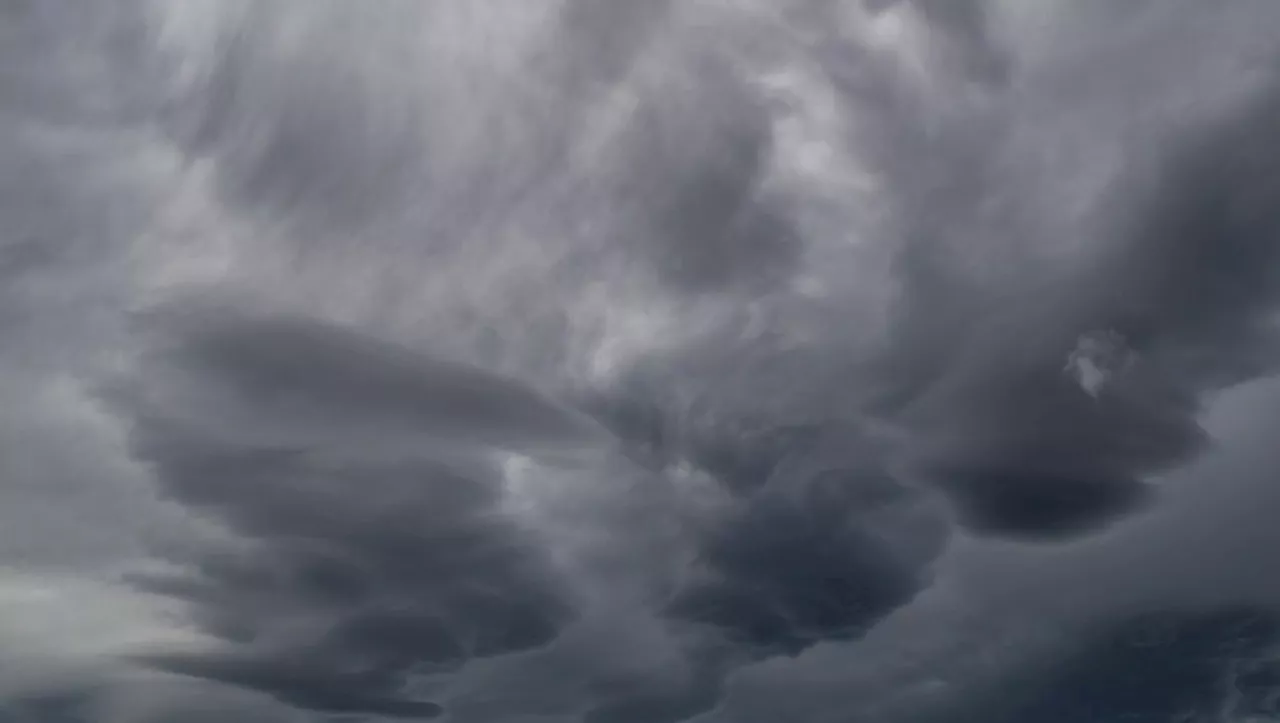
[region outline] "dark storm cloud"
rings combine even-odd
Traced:
[[[1117,179],[1115,199],[1124,214],[1106,210],[1093,232],[1107,235],[1101,258],[1073,271],[1021,263],[1027,277],[989,282],[966,275],[955,266],[959,242],[1009,244],[1021,233],[1034,232],[1033,219],[990,217],[988,200],[1017,184],[1001,163],[1003,111],[998,94],[953,125],[926,129],[928,111],[882,93],[890,82],[861,60],[849,91],[877,103],[869,112],[882,163],[906,217],[898,272],[904,285],[889,352],[872,363],[871,384],[889,392],[869,403],[851,396],[843,415],[775,403],[760,348],[709,345],[688,348],[639,367],[615,399],[594,405],[601,420],[659,464],[686,459],[714,476],[739,499],[734,513],[713,525],[700,541],[699,568],[705,575],[680,591],[667,614],[720,627],[733,639],[762,651],[794,652],[821,640],[852,637],[914,596],[928,578],[923,570],[945,534],[937,516],[914,517],[927,495],[909,484],[921,479],[950,499],[958,522],[981,535],[1050,540],[1079,535],[1144,508],[1154,500],[1149,478],[1184,464],[1203,450],[1207,440],[1199,425],[1202,394],[1267,368],[1274,342],[1256,321],[1271,299],[1275,246],[1262,211],[1239,210],[1240,203],[1273,203],[1255,183],[1272,175],[1265,157],[1238,150],[1264,140],[1268,104],[1250,105],[1212,129],[1164,135],[1158,184],[1139,174]],[[850,421],[862,414],[877,416],[902,435],[865,448],[863,469],[837,458],[823,472],[842,493],[826,498],[796,459],[823,459],[811,440],[827,437],[858,448],[864,434]],[[1068,363],[1082,342],[1110,331],[1128,362],[1092,358],[1107,377],[1099,393],[1089,390]],[[774,363],[791,374],[790,392],[833,380],[801,354],[777,354]],[[926,16],[981,45],[982,11],[956,18],[925,6]],[[900,528],[886,540],[863,526],[880,496]],[[682,374],[697,375],[699,400],[691,405],[666,386]],[[1233,153],[1253,159],[1247,169],[1227,160]],[[1243,288],[1227,279],[1260,277]],[[833,385],[827,403],[844,393]]]
[[[702,410],[665,409],[662,389],[638,380],[626,386],[627,396],[591,400],[587,406],[630,446],[638,462],[660,468],[685,461],[710,474],[735,501],[728,512],[704,523],[696,533],[696,571],[663,608],[669,618],[711,626],[755,656],[792,654],[822,640],[856,638],[880,618],[912,598],[929,579],[925,568],[942,546],[947,533],[945,518],[925,493],[908,485],[889,468],[891,460],[883,442],[850,418],[818,416],[816,409],[803,409],[804,420],[786,426],[785,409],[772,419],[713,404]]]
[[[803,437],[835,437],[826,427],[843,420],[813,419],[802,409],[794,445],[771,419],[733,419],[733,409],[715,411],[717,428],[658,454],[687,454],[731,489],[749,492],[732,515],[700,534],[697,580],[689,583],[665,609],[670,619],[705,624],[762,654],[797,650],[829,636],[856,636],[879,617],[910,598],[922,583],[920,567],[941,544],[941,522],[908,522],[919,500],[882,469],[848,469],[848,460],[774,481],[774,488],[796,487],[793,493],[754,494],[785,460],[824,453],[805,451]],[[603,173],[608,203],[622,208],[619,241],[670,286],[695,293],[729,288],[755,293],[775,286],[794,272],[803,248],[780,199],[769,197],[763,186],[773,151],[771,120],[731,58],[719,48],[669,46],[672,57],[637,67],[633,55],[647,40],[640,32],[626,45],[600,45],[628,15],[599,3],[575,3],[564,11],[563,40],[571,55],[603,59],[601,67],[581,70],[600,83],[625,81],[642,101],[609,152],[616,166]],[[415,431],[507,445],[493,401],[447,399],[458,385],[471,386],[459,370],[429,371],[419,359],[392,381],[392,363],[366,370],[371,344],[349,344],[340,357],[352,366],[332,369],[331,354],[306,335],[274,323],[255,333],[237,326],[231,348],[214,334],[190,344],[199,372],[182,388],[207,390],[183,403],[218,404],[227,369],[234,369],[233,385],[253,386],[253,406],[242,424],[247,437],[290,433],[257,428],[263,414],[308,428],[310,418],[324,417],[355,438],[379,428],[378,445],[405,424]],[[349,133],[364,132],[368,124],[347,115],[359,112],[327,95],[334,78],[302,59],[228,51],[217,62],[211,86],[232,96],[211,95],[195,148],[214,155],[237,204],[250,208],[290,206],[295,196],[331,206],[325,191],[311,186],[338,169],[359,182],[342,158]],[[267,120],[270,131],[249,157],[241,154],[236,127],[259,109],[240,95],[294,76],[316,74],[318,85],[290,86],[299,96],[283,116]],[[539,407],[523,402],[516,436],[551,433],[566,423],[542,411],[543,422],[526,418]],[[507,214],[510,198],[484,184],[484,191],[470,201]],[[825,476],[854,491],[810,497],[811,476]],[[301,168],[290,151],[336,164],[331,168]],[[646,28],[662,21],[664,12],[642,12]],[[270,38],[245,36],[235,42],[270,45]],[[525,165],[517,158],[503,168],[518,176]],[[760,434],[744,439],[738,432],[758,423]],[[466,172],[451,181],[468,189],[473,179]],[[564,171],[551,164],[544,175],[553,179]],[[624,400],[619,405],[635,409],[648,401]],[[300,400],[285,391],[303,384]],[[217,629],[235,629],[234,622],[217,622]],[[861,498],[889,497],[882,505]],[[645,443],[622,431],[627,443]],[[396,428],[380,431],[395,416]],[[258,189],[259,175],[272,183]],[[495,402],[512,409],[512,398]],[[313,360],[299,369],[296,358]],[[223,364],[208,372],[211,359]]]
[[[178,554],[178,571],[139,573],[131,578],[139,588],[185,600],[195,622],[224,643],[212,651],[147,653],[136,659],[158,669],[262,691],[291,704],[315,710],[423,718],[440,713],[437,704],[418,700],[404,686],[409,675],[453,671],[470,660],[544,645],[573,617],[572,599],[529,535],[498,509],[501,499],[499,471],[465,433],[441,449],[439,421],[452,417],[455,430],[483,428],[517,440],[525,431],[551,438],[577,432],[549,404],[501,379],[388,348],[336,327],[294,320],[255,319],[207,310],[199,314],[153,315],[147,328],[163,352],[145,358],[135,386],[113,389],[112,402],[132,419],[132,449],[150,466],[164,495],[237,533],[238,544]],[[379,435],[399,434],[401,444],[380,449],[371,441]],[[384,425],[357,435],[349,424]],[[215,391],[192,404],[189,390]]]
[[[1277,102],[1271,92],[1223,122],[1170,139],[1150,183],[1138,175],[1120,179],[1116,199],[1124,198],[1123,211],[1107,217],[1109,243],[1099,262],[1068,282],[1074,289],[1089,285],[1090,297],[1077,301],[1064,298],[1046,316],[1003,309],[971,331],[945,370],[908,411],[908,418],[929,420],[924,428],[940,429],[937,449],[923,452],[941,487],[956,499],[962,515],[975,528],[997,532],[1049,531],[1064,524],[1074,527],[1130,507],[1143,499],[1142,479],[1180,465],[1202,449],[1205,441],[1198,419],[1202,394],[1275,368],[1277,339],[1270,321],[1277,293],[1276,181],[1280,173],[1273,150]],[[1135,355],[1130,365],[1117,369],[1097,398],[1085,393],[1061,368],[1077,336],[1093,329],[1113,329]]]
[[[309,419],[343,427],[353,438],[373,432],[381,424],[391,427],[383,432],[390,438],[399,425],[439,439],[476,442],[518,449],[545,447],[569,449],[588,447],[604,438],[589,420],[512,380],[460,363],[436,359],[335,326],[300,318],[244,315],[212,303],[175,304],[153,313],[143,323],[152,334],[153,347],[147,352],[158,375],[183,377],[172,390],[151,382],[142,392],[150,396],[168,393],[196,394],[216,405],[222,400],[253,400],[250,416],[278,422],[282,428],[307,428]],[[228,414],[246,410],[231,404]]]
[[[1280,683],[1280,660],[1276,646],[1280,638],[1280,621],[1272,610],[1242,607],[1204,612],[1153,612],[1109,623],[1083,641],[1078,649],[1010,697],[1028,700],[1011,706],[1008,701],[993,701],[993,710],[984,719],[995,723],[1029,721],[1072,723],[1076,721],[1149,721],[1153,723],[1177,720],[1264,720],[1279,713],[1276,691]]]
[[[1154,192],[1120,212],[1122,237],[1098,274],[1105,282],[1120,276],[1126,283],[1113,283],[1104,302],[1116,328],[1134,339],[1138,348],[1167,358],[1171,371],[1204,385],[1228,384],[1272,370],[1277,359],[1271,318],[1280,290],[1280,273],[1275,269],[1280,247],[1275,238],[1280,221],[1274,206],[1280,187],[1280,155],[1275,148],[1275,123],[1280,114],[1280,94],[1273,86],[1227,118],[1192,133],[1164,160],[1141,170],[1156,176]]]
[[[639,435],[641,447],[659,448],[658,457],[686,457],[738,492],[760,487],[785,457],[801,453],[805,437],[847,435],[851,444],[860,436],[850,422],[869,415],[905,429],[908,439],[897,452],[937,481],[958,503],[962,520],[974,528],[1002,534],[1049,536],[1089,529],[1139,506],[1146,496],[1139,476],[1182,461],[1195,448],[1194,405],[1182,391],[1151,385],[1096,402],[1061,369],[1079,336],[1092,330],[1067,304],[1010,302],[1031,290],[1035,282],[972,278],[956,266],[968,243],[1015,250],[1031,221],[1001,210],[1016,207],[1018,187],[1001,160],[1003,133],[1009,130],[997,84],[976,104],[959,103],[946,123],[902,88],[895,69],[863,48],[833,48],[827,72],[858,114],[858,139],[889,186],[888,203],[900,205],[902,220],[890,232],[900,238],[895,281],[903,286],[892,313],[895,324],[887,351],[832,361],[849,352],[835,327],[809,351],[782,352],[760,342],[718,336],[641,364],[639,388],[634,404],[607,405],[604,414],[624,437]],[[925,18],[977,48],[998,52],[986,34],[985,10],[976,3],[965,12],[925,8]],[[714,420],[704,429],[688,407],[662,410],[662,397],[683,397],[663,387],[683,384],[682,374],[701,379],[696,412]],[[739,245],[712,255],[715,268],[728,269],[741,252],[749,266],[789,275],[790,265],[768,261]],[[755,172],[749,164],[728,175],[740,189],[750,189]],[[688,193],[689,203],[708,213],[719,194]],[[1116,433],[1142,414],[1145,430],[1133,440]],[[681,249],[703,248],[679,235],[664,231],[656,236],[679,239]],[[1030,265],[1026,271],[1047,285],[1063,285]],[[779,228],[766,234],[785,249],[786,232]],[[1086,417],[1089,438],[1081,440],[1076,419]],[[776,481],[778,487],[805,488],[804,480]],[[680,372],[658,371],[654,381],[647,370],[676,364]],[[747,165],[756,156],[749,150],[731,155]],[[961,79],[977,72],[940,65]],[[686,214],[676,214],[681,229],[696,228]],[[769,204],[753,199],[750,207],[765,212]],[[1092,453],[1101,457],[1096,465],[1079,461]],[[786,377],[787,391],[773,389]],[[667,255],[683,261],[684,250]]]
[[[960,522],[983,533],[1023,537],[1059,537],[1098,527],[1141,506],[1149,498],[1144,476],[1181,463],[1198,449],[1195,390],[1143,379],[1140,371],[1116,382],[1100,400],[1090,395],[1063,368],[1079,337],[1106,322],[1085,318],[1068,296],[1046,303],[1012,304],[1034,284],[998,285],[967,278],[954,267],[962,242],[1008,244],[1027,219],[986,217],[989,197],[1006,192],[1011,180],[1000,163],[1002,118],[997,98],[938,128],[930,108],[919,106],[897,89],[889,68],[867,54],[850,48],[832,71],[862,112],[863,131],[903,213],[898,271],[902,287],[890,349],[870,364],[831,359],[844,351],[833,328],[815,351],[780,351],[725,336],[644,360],[593,408],[604,423],[658,465],[686,460],[716,477],[737,499],[733,513],[710,525],[698,542],[700,575],[679,591],[666,614],[711,625],[762,654],[793,653],[821,640],[852,638],[915,595],[928,580],[926,568],[946,537],[944,518],[914,481],[922,477],[952,499]],[[977,47],[985,43],[981,8],[953,17],[936,8],[924,14]],[[871,418],[903,432],[893,440],[873,438],[863,422]],[[749,189],[754,172],[749,167],[727,176]],[[1041,275],[1040,281],[1061,290],[1061,280]]]
[[[1178,466],[1200,451],[1205,441],[1197,422],[1200,394],[1260,372],[1275,362],[1276,340],[1262,317],[1272,300],[1275,245],[1266,211],[1270,200],[1269,100],[1238,109],[1210,128],[1152,135],[1162,143],[1136,151],[1133,166],[1144,168],[1115,179],[1111,196],[1089,228],[1074,232],[1102,236],[1100,257],[1075,271],[1032,264],[1018,239],[1054,230],[1006,209],[1028,206],[1004,161],[1008,97],[997,92],[968,109],[958,98],[955,122],[924,133],[917,109],[883,93],[864,63],[849,76],[849,90],[878,99],[871,117],[888,119],[873,136],[890,152],[878,156],[905,217],[897,269],[904,290],[896,306],[892,346],[874,365],[884,370],[871,377],[884,392],[873,408],[907,429],[906,457],[955,502],[962,522],[981,533],[1039,537],[1090,529],[1142,506],[1149,497],[1144,478]],[[1132,359],[1124,368],[1109,369],[1105,392],[1093,394],[1062,368],[1080,339],[1113,332]],[[1021,277],[985,278],[955,265],[961,242],[992,248],[991,269],[1016,268]],[[914,145],[927,150],[925,155],[904,150]]]
[[[711,578],[682,590],[668,609],[669,615],[707,623],[727,630],[732,639],[757,649],[760,654],[794,653],[819,640],[855,637],[885,614],[912,598],[922,584],[918,570],[894,559],[883,543],[859,527],[852,514],[838,506],[824,509],[806,509],[766,499],[750,501],[740,515],[707,535],[700,554]]]
[[[832,66],[833,77],[868,117],[863,122],[869,156],[890,187],[889,202],[900,205],[894,271],[901,290],[892,305],[889,344],[860,374],[876,396],[863,407],[904,432],[897,451],[907,468],[953,499],[960,523],[983,533],[1024,537],[1057,537],[1098,527],[1141,506],[1148,497],[1142,477],[1182,462],[1198,448],[1195,391],[1155,379],[1145,369],[1118,380],[1101,399],[1091,396],[1063,367],[1081,338],[1115,322],[1085,309],[1074,288],[1097,280],[1071,277],[1034,259],[1037,249],[1026,241],[1055,231],[1043,221],[1024,215],[1035,200],[1007,160],[1007,139],[1018,130],[1011,87],[987,84],[976,95],[956,91],[945,106],[923,105],[872,60],[845,51]],[[1004,52],[986,33],[986,7],[976,3],[939,4],[913,4],[933,26],[996,58]],[[963,64],[940,63],[942,73],[957,83],[982,74]],[[984,249],[982,266],[961,263],[976,247]],[[1114,279],[1117,288],[1129,289],[1133,279]],[[1132,245],[1132,239],[1117,238],[1117,245]]]
[[[751,716],[802,721],[860,712],[875,683],[846,684],[861,651],[899,648],[869,637],[928,590],[953,520],[985,536],[1060,540],[1108,525],[1151,502],[1148,479],[1190,461],[1205,444],[1197,419],[1204,393],[1271,369],[1274,256],[1270,103],[1233,109],[1208,128],[1160,129],[1114,162],[1137,170],[1111,183],[1112,199],[1083,230],[1058,209],[1059,170],[1037,177],[1022,158],[1057,137],[1040,122],[1077,112],[1044,88],[1001,27],[998,4],[941,0],[866,3],[884,24],[873,28],[852,3],[654,3],[572,0],[543,15],[521,3],[274,2],[159,4],[211,43],[201,51],[171,27],[107,34],[69,2],[4,6],[39,31],[1,44],[7,93],[49,120],[156,123],[191,170],[199,231],[235,249],[210,248],[210,270],[287,308],[308,307],[315,319],[167,304],[141,318],[139,365],[105,395],[130,432],[129,448],[164,497],[227,535],[155,552],[168,566],[127,576],[134,589],[180,603],[207,647],[147,646],[128,661],[198,685],[260,694],[308,717],[643,723],[738,714],[744,684],[771,706]],[[77,172],[107,157],[51,154],[46,133],[0,148],[17,172],[0,198],[7,217],[41,206],[45,221],[0,245],[7,350],[37,377],[50,356],[74,357],[145,293],[95,291],[61,307],[49,289],[92,276],[123,248],[95,240],[140,238],[156,199],[104,193]],[[100,67],[133,79],[97,96],[23,58],[45,52],[54,67]],[[37,716],[84,715],[82,698],[14,698]],[[1118,711],[1104,682],[1067,670],[1064,685]],[[884,335],[853,301],[865,287],[889,306]],[[823,226],[808,194],[818,191],[853,209]],[[173,293],[167,273],[142,262],[139,283],[163,298]],[[319,321],[324,316],[396,318],[368,333]],[[820,86],[785,108],[764,84]],[[1053,248],[1074,234],[1099,237],[1067,260]],[[133,54],[163,35],[172,55],[137,63]],[[1112,129],[1087,127],[1088,151],[1106,155]],[[1078,116],[1122,114],[1084,91]],[[177,86],[162,109],[152,96],[159,67]],[[1088,77],[1147,78],[1122,63],[1102,74],[1090,57]],[[527,479],[502,467],[510,452],[533,458]],[[825,189],[824,162],[858,181]],[[853,247],[871,247],[894,263],[864,265]],[[794,162],[812,176],[794,189],[782,168]],[[795,693],[810,686],[837,690],[817,704]],[[655,332],[618,328],[662,314]],[[1109,358],[1080,341],[1118,340]],[[168,237],[128,246],[143,259]],[[424,345],[449,351],[448,361],[409,350]],[[1184,652],[1205,654],[1193,630]]]
[[[152,347],[131,382],[110,392],[115,407],[132,420],[134,453],[151,467],[164,495],[236,532],[245,544],[169,554],[180,570],[130,576],[135,587],[186,602],[192,620],[224,646],[209,652],[147,654],[136,659],[167,671],[255,689],[302,708],[400,715],[427,715],[437,703],[416,701],[403,687],[415,675],[462,675],[468,661],[545,645],[574,617],[572,601],[537,553],[537,541],[500,516],[496,471],[477,456],[492,444],[535,450],[551,442],[583,445],[582,426],[554,404],[494,375],[434,361],[330,325],[293,318],[254,317],[200,305],[142,316]],[[923,582],[919,566],[935,552],[942,532],[935,518],[914,519],[917,496],[890,478],[865,455],[848,453],[850,437],[812,429],[807,439],[771,461],[780,478],[755,490],[730,514],[697,535],[698,572],[660,612],[675,625],[694,623],[723,637],[725,642],[692,647],[687,682],[653,688],[639,681],[605,684],[589,696],[597,701],[591,720],[676,720],[712,707],[721,677],[742,660],[800,650],[823,639],[853,637],[914,594]],[[924,554],[905,552],[924,538]]]

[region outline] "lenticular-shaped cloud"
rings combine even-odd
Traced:
[[[164,351],[144,361],[134,386],[113,391],[113,400],[132,418],[131,440],[137,458],[151,468],[162,494],[236,532],[242,547],[195,552],[182,570],[133,575],[135,585],[189,602],[197,623],[226,648],[194,653],[150,653],[139,658],[160,669],[259,690],[301,707],[327,711],[422,717],[439,709],[401,690],[411,674],[454,670],[469,660],[544,645],[573,617],[572,595],[530,535],[501,513],[501,471],[472,438],[442,435],[440,425],[451,420],[453,432],[471,426],[519,442],[523,436],[574,438],[578,430],[548,402],[495,376],[383,347],[327,324],[248,319],[232,313],[182,316],[183,324],[155,324]]]
[[[139,393],[179,411],[184,407],[203,415],[225,403],[227,416],[245,412],[288,435],[290,429],[305,429],[309,422],[343,426],[336,438],[356,439],[365,433],[389,442],[397,425],[448,442],[477,442],[522,451],[547,447],[588,447],[604,438],[585,417],[512,380],[461,363],[436,359],[320,322],[282,317],[255,318],[235,311],[178,306],[160,310],[143,326],[153,333],[154,346],[145,352],[153,378],[135,385]],[[228,429],[254,423],[250,417],[234,418]],[[236,400],[252,400],[252,409],[237,408]],[[379,423],[392,427],[377,434]],[[169,395],[194,395],[186,399]]]
[[[179,557],[177,570],[133,574],[137,587],[187,602],[193,622],[221,644],[206,651],[149,653],[136,658],[159,669],[263,691],[285,702],[317,710],[409,716],[431,715],[438,703],[416,700],[410,686],[419,677],[466,675],[471,661],[550,645],[591,603],[567,572],[640,579],[638,605],[655,605],[652,624],[695,635],[678,658],[692,680],[650,692],[640,678],[602,696],[601,710],[688,713],[709,707],[717,679],[739,662],[802,648],[824,638],[854,636],[919,590],[921,567],[937,547],[938,522],[912,523],[914,495],[865,458],[840,452],[835,440],[812,440],[793,449],[776,488],[686,523],[673,548],[614,553],[613,561],[636,569],[596,573],[588,558],[608,553],[568,545],[569,571],[556,565],[554,540],[521,527],[540,519],[513,517],[498,455],[504,445],[537,454],[527,441],[585,444],[568,411],[502,377],[379,344],[328,324],[291,319],[264,319],[207,309],[200,313],[158,313],[142,318],[157,352],[143,355],[135,377],[110,390],[111,403],[130,420],[133,453],[153,471],[163,495],[235,532],[240,541]],[[601,467],[580,481],[608,498],[627,494],[617,479]],[[615,527],[605,546],[654,545],[655,532]],[[672,507],[631,507],[648,526],[671,524]],[[648,496],[660,494],[662,478],[650,475]],[[608,509],[588,504],[579,514],[605,516]],[[919,536],[932,541],[910,554]]]

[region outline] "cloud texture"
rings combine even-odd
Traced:
[[[1274,454],[1262,431],[1273,417],[1280,259],[1280,96],[1275,75],[1280,9],[1260,0],[1107,3],[946,0],[756,2],[199,0],[45,1],[0,3],[0,331],[0,721],[165,721],[647,723],[1257,720],[1276,713],[1277,589],[1265,582]],[[87,610],[92,634],[69,636],[47,616]]]

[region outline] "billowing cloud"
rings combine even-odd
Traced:
[[[317,323],[253,319],[209,312],[180,315],[152,325],[159,349],[142,364],[137,384],[111,393],[135,422],[130,434],[136,457],[150,465],[163,495],[221,523],[239,536],[247,549],[198,552],[184,570],[133,575],[138,587],[188,601],[204,630],[227,643],[228,649],[193,654],[153,652],[140,658],[160,669],[260,690],[307,709],[410,717],[435,716],[440,708],[401,691],[409,676],[454,670],[469,660],[544,645],[574,616],[571,596],[527,532],[501,512],[501,468],[479,450],[467,427],[498,435],[483,442],[574,439],[581,432],[568,413],[496,376],[384,348],[349,332]]]
[[[1265,394],[1231,432],[1205,424],[1221,393],[1276,372],[1275,48],[1280,14],[1264,3],[1023,3],[994,0],[623,2],[236,0],[95,4],[53,0],[0,8],[0,302],[0,633],[34,673],[16,674],[0,650],[0,720],[256,720],[631,723],[867,719],[887,721],[986,720],[1261,715],[1269,702],[1275,593],[1242,558],[1274,498],[1238,446],[1269,412]],[[1176,549],[1214,574],[1150,563],[1156,549]],[[1165,632],[1158,656],[1132,638],[1154,623]],[[90,566],[125,572],[105,584]]]

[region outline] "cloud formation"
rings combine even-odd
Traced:
[[[972,709],[992,720],[1223,714],[1223,680],[1236,717],[1268,706],[1270,671],[1221,661],[1265,658],[1276,600],[1237,580],[1209,614],[1134,592],[1181,589],[1165,581],[1119,581],[1089,598],[1045,593],[1057,583],[1140,567],[1136,533],[1174,515],[1158,485],[1224,453],[1201,425],[1220,392],[1275,373],[1277,265],[1274,49],[1280,12],[1246,0],[1210,12],[1196,5],[950,1],[642,3],[599,0],[345,3],[327,0],[132,2],[91,11],[57,0],[5,5],[0,57],[0,203],[12,228],[0,233],[0,474],[0,564],[83,577],[88,559],[122,569],[127,590],[87,588],[121,620],[145,619],[136,637],[90,649],[47,635],[52,682],[0,677],[0,720],[168,721],[205,708],[240,720],[618,723],[962,719]],[[1154,620],[1173,634],[1159,657],[1129,643]],[[29,518],[60,520],[67,533],[38,534]],[[1262,483],[1229,487],[1263,506]],[[1178,682],[1187,697],[1153,692]]]
[[[226,526],[249,546],[243,550],[210,550],[184,562],[190,569],[132,576],[141,588],[187,600],[205,630],[229,644],[229,649],[208,653],[154,653],[140,659],[161,669],[267,692],[289,703],[322,711],[428,718],[439,714],[439,706],[403,695],[407,674],[450,671],[473,659],[544,645],[573,617],[572,603],[551,565],[516,520],[503,519],[499,466],[476,451],[468,426],[496,436],[482,441],[567,438],[571,443],[581,430],[561,410],[498,377],[391,350],[329,325],[286,320],[261,320],[211,313],[178,315],[152,327],[167,342],[143,363],[137,385],[112,394],[135,421],[130,433],[136,456],[150,465],[163,495]]]
[[[1274,611],[1244,608],[1194,613],[1150,613],[1112,624],[1108,629],[1095,635],[1049,675],[1039,694],[1026,695],[1030,702],[1012,706],[1014,712],[990,720],[1074,721],[1082,719],[1121,720],[1125,717],[1150,720],[1172,720],[1182,716],[1242,720],[1275,715],[1277,677],[1276,643],[1277,623]]]

